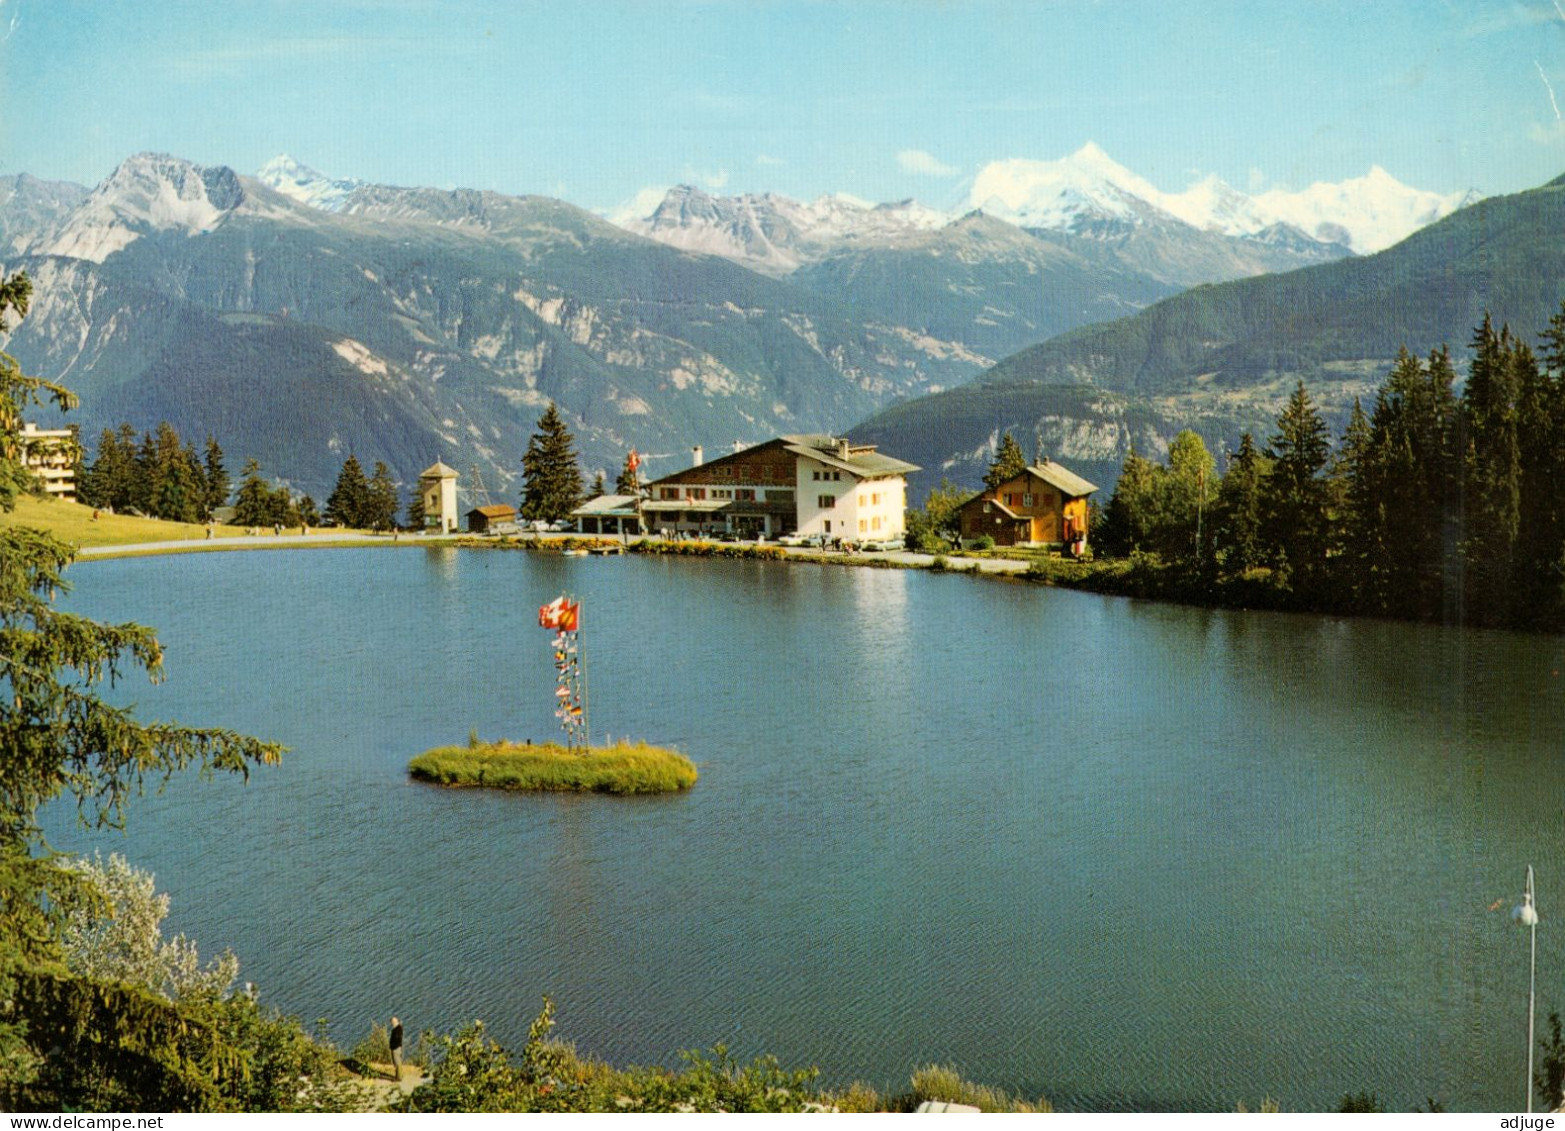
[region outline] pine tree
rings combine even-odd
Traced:
[[[1245,431],[1219,486],[1215,520],[1216,549],[1222,573],[1229,576],[1238,576],[1261,565],[1264,559],[1262,533],[1265,480],[1270,470],[1268,463],[1256,448],[1251,434]]]
[[[595,475],[591,493],[591,497],[595,498],[604,496],[607,492],[605,473],[600,469]]]
[[[134,452],[123,449],[118,435],[114,430],[105,428],[101,433],[93,461],[79,481],[78,498],[83,504],[97,508],[114,508],[117,500],[124,495],[124,485],[130,475]]]
[[[134,624],[104,625],[61,610],[52,598],[66,586],[61,574],[74,557],[72,548],[42,531],[12,525],[0,529],[0,634],[8,643],[0,652],[0,747],[0,933],[0,1094],[14,1095],[46,1052],[50,1037],[41,1033],[38,1049],[30,1048],[23,1022],[31,1005],[17,989],[27,971],[60,968],[59,925],[76,882],[44,843],[37,813],[63,793],[75,797],[82,819],[121,826],[126,801],[140,792],[143,782],[186,767],[246,773],[250,765],[277,762],[282,748],[221,730],[194,730],[169,724],[141,725],[126,708],[105,705],[92,690],[105,672],[121,677],[138,667],[157,680],[163,652],[151,630]],[[67,409],[76,399],[65,388],[23,375],[13,359],[0,353],[0,511],[10,511],[30,476],[21,465],[15,426],[25,405],[48,399]],[[0,334],[7,330],[5,312],[25,316],[31,288],[24,274],[0,281]],[[115,1018],[128,1035],[131,1019]]]
[[[156,440],[151,432],[143,432],[136,452],[129,504],[130,508],[145,515],[151,514],[158,456]]]
[[[210,517],[215,510],[226,505],[232,488],[230,478],[225,468],[223,452],[217,441],[209,434],[206,439],[204,468],[206,517]]]
[[[583,483],[572,436],[561,419],[555,405],[552,401],[537,424],[538,431],[532,436],[522,462],[524,479],[523,499],[519,514],[522,519],[552,521],[564,518],[580,503]]]
[[[395,527],[398,507],[398,492],[385,462],[377,461],[366,491],[366,509],[364,525],[370,529],[378,531],[390,530]]]
[[[406,509],[405,525],[410,529],[419,532],[424,531],[426,524],[426,514],[423,495],[420,485],[415,483],[410,493],[410,497]]]
[[[241,469],[241,484],[235,500],[235,524],[247,527],[267,525],[271,509],[271,488],[260,475],[260,466],[257,460],[249,458]]]
[[[987,490],[996,490],[1003,484],[1019,476],[1026,470],[1027,462],[1024,454],[1018,443],[1008,430],[1002,437],[997,449],[995,457],[982,480]]]
[[[1521,472],[1516,409],[1517,373],[1516,343],[1505,326],[1497,335],[1487,314],[1473,339],[1474,354],[1462,399],[1463,455],[1465,518],[1462,534],[1465,615],[1480,624],[1504,624],[1509,612],[1507,595],[1520,523]]]
[[[119,447],[123,457],[123,464],[114,489],[114,496],[110,504],[117,512],[126,512],[137,505],[140,491],[141,474],[138,462],[138,442],[135,430],[129,422],[123,422],[118,431]]]
[[[199,461],[193,449],[183,444],[172,425],[165,421],[160,423],[155,434],[156,455],[149,498],[150,514],[172,521],[195,523],[205,514],[206,485]]]
[[[1359,398],[1355,397],[1347,426],[1329,470],[1329,556],[1333,563],[1334,589],[1342,603],[1356,609],[1364,599],[1366,536],[1377,519],[1376,502],[1364,489],[1368,481],[1366,473],[1372,454],[1372,437],[1369,419],[1363,411]]]
[[[1321,475],[1327,463],[1329,445],[1327,428],[1300,380],[1278,419],[1277,428],[1265,454],[1273,463],[1264,502],[1264,539],[1274,567],[1285,572],[1287,584],[1299,594],[1318,593],[1322,582],[1329,537],[1327,526],[1328,487]]]
[[[1447,350],[1434,350],[1425,365],[1403,347],[1388,378],[1379,389],[1370,422],[1369,451],[1358,472],[1353,490],[1357,499],[1358,546],[1349,548],[1360,560],[1359,594],[1363,611],[1409,618],[1437,618],[1459,589],[1452,578],[1460,563],[1454,550],[1459,513],[1460,479],[1457,449],[1458,411],[1453,389],[1455,376]]]
[[[367,527],[372,517],[369,504],[369,486],[356,456],[351,453],[344,463],[332,492],[328,498],[324,515],[326,523],[342,527],[361,528]]]

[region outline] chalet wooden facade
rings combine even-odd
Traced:
[[[1046,459],[962,505],[959,511],[961,540],[966,545],[988,535],[997,546],[1056,546],[1080,553],[1086,548],[1088,533],[1087,497],[1099,488],[1057,463]]]

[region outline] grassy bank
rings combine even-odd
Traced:
[[[170,541],[205,541],[207,526],[104,513],[95,520],[93,508],[77,503],[54,499],[45,499],[25,494],[19,497],[15,511],[0,514],[0,527],[25,526],[43,530],[66,542],[85,547],[111,546]],[[247,532],[239,526],[213,526],[214,539],[242,535]]]
[[[435,748],[413,759],[408,772],[417,780],[453,787],[479,787],[511,790],[595,792],[622,794],[646,794],[682,791],[693,786],[698,776],[694,763],[675,751],[640,743],[573,750],[557,743],[519,744],[502,741]]]

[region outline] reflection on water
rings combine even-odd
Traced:
[[[544,992],[557,998],[563,1035],[613,1061],[671,1061],[678,1049],[718,1042],[897,1089],[918,1064],[949,1061],[974,1077],[1078,1107],[1232,1107],[1273,1095],[1287,1108],[1325,1107],[1362,1088],[1405,1110],[1434,1095],[1458,1110],[1511,1108],[1524,1067],[1525,945],[1491,904],[1514,902],[1526,863],[1538,866],[1540,987],[1565,985],[1565,955],[1548,909],[1564,905],[1561,641],[1377,623],[1191,610],[946,575],[744,562],[585,558],[403,549],[137,559],[77,566],[74,609],[157,625],[169,651],[169,684],[133,691],[144,715],[233,727],[290,743],[287,762],[243,787],[182,781],[132,810],[130,836],[99,841],[58,826],[56,840],[123,851],[175,896],[172,922],[210,950],[232,945],[270,1000],[308,1018],[329,1015],[348,1044],[390,1012],[440,1030],[482,1015],[503,1039],[519,1044]],[[535,608],[565,590],[582,598],[595,731],[677,744],[702,765],[701,783],[686,797],[635,800],[452,793],[411,784],[403,771],[413,753],[467,736],[551,737],[552,672]]]

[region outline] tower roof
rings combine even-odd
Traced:
[[[438,461],[420,473],[420,479],[432,478],[447,479],[458,479],[458,472],[442,462]]]

